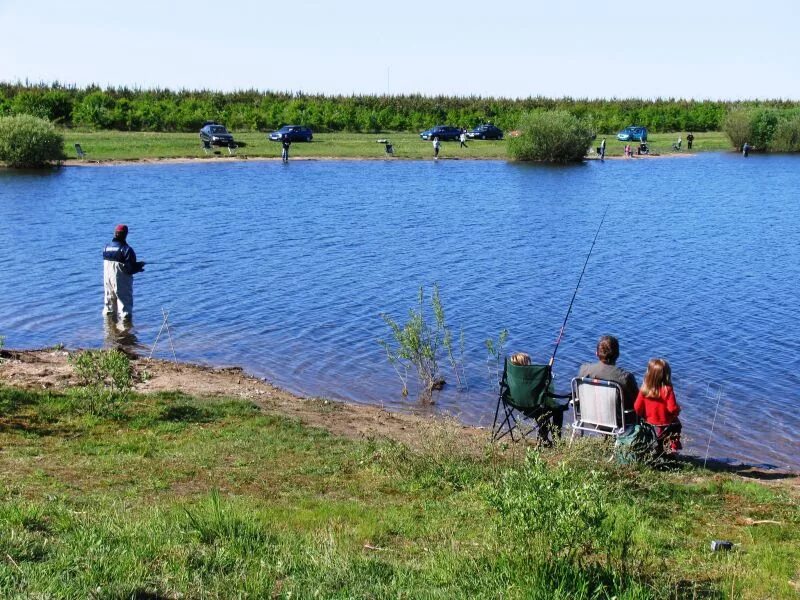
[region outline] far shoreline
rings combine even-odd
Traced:
[[[273,157],[236,155],[212,157],[175,157],[153,158],[145,157],[141,158],[96,160],[68,159],[58,166],[69,168],[74,167],[101,167],[163,164],[167,165],[176,164],[218,164],[234,162],[281,162],[281,157]],[[391,158],[381,157],[329,156],[294,156],[287,162],[395,162],[408,162],[451,161],[480,162],[487,161],[494,162],[503,161],[524,164],[561,164],[541,161],[515,161],[509,158],[495,157],[450,157],[444,156],[437,159],[413,157],[395,157]],[[581,161],[566,164],[578,164],[589,161],[623,161],[652,160],[697,157],[699,153],[676,153],[672,154],[652,154],[629,157],[621,156],[606,156],[603,160],[596,156],[587,156]],[[704,152],[701,154],[709,154],[714,152]]]

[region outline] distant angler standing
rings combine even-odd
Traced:
[[[120,223],[115,229],[113,240],[105,246],[103,253],[104,265],[104,314],[128,324],[132,321],[133,302],[133,275],[144,270],[145,262],[137,262],[135,251],[127,243],[128,226]]]

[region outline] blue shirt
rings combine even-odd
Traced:
[[[114,239],[105,246],[103,253],[104,260],[118,262],[123,265],[123,271],[129,275],[132,275],[142,270],[136,259],[135,251],[127,243]]]

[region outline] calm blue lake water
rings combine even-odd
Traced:
[[[800,329],[797,310],[800,273],[800,161],[797,157],[706,154],[689,158],[595,162],[563,168],[489,161],[343,161],[237,162],[73,168],[42,174],[0,171],[0,331],[7,347],[28,348],[64,343],[69,347],[103,346],[101,249],[119,221],[130,225],[129,241],[149,267],[135,279],[135,332],[142,347],[151,346],[168,309],[178,359],[216,365],[236,365],[298,393],[412,409],[376,340],[389,334],[380,312],[403,319],[414,303],[418,286],[438,282],[450,326],[464,331],[468,392],[445,389],[433,410],[450,412],[470,423],[490,425],[496,402],[484,341],[506,327],[512,333],[506,350],[524,350],[547,361],[602,212],[610,207],[577,298],[555,366],[557,389],[566,390],[580,363],[591,360],[598,335],[611,332],[621,338],[621,364],[642,378],[649,357],[666,356],[672,367],[689,452],[720,457],[799,469]],[[168,343],[159,342],[157,355],[171,357]]]

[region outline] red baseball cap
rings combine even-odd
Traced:
[[[128,233],[128,226],[124,224],[118,224],[115,229],[115,233]]]

